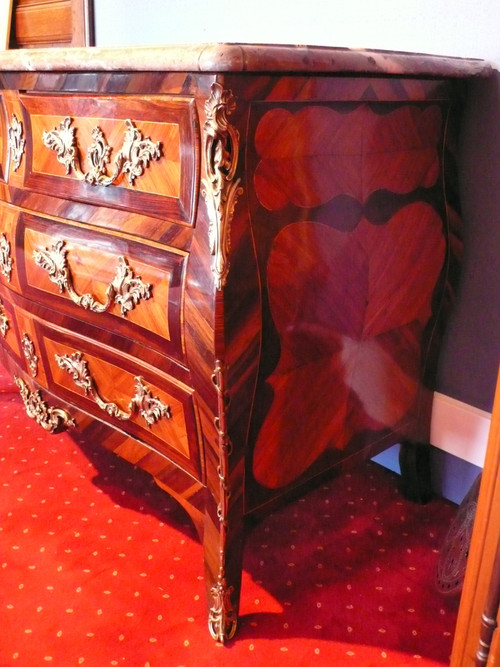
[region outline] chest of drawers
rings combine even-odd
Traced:
[[[248,517],[270,511],[274,504],[328,472],[342,469],[395,443],[427,442],[433,379],[441,329],[454,291],[461,246],[455,177],[457,121],[468,77],[486,75],[489,67],[478,61],[320,48],[206,45],[181,48],[118,50],[87,49],[14,51],[0,54],[0,355],[15,376],[28,413],[46,430],[75,429],[150,473],[188,511],[204,545],[210,633],[221,642],[233,636],[237,622],[243,543]]]

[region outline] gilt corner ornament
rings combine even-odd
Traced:
[[[0,237],[0,271],[7,279],[10,283],[11,278],[12,266],[12,259],[10,255],[10,244],[5,234],[1,232]]]
[[[19,389],[28,417],[32,418],[41,426],[50,433],[56,433],[70,426],[75,426],[75,422],[65,410],[60,408],[50,407],[42,398],[40,390],[32,392],[24,381],[20,377],[15,377],[14,380]]]
[[[230,496],[228,484],[229,468],[229,458],[232,452],[232,445],[227,431],[226,416],[226,409],[229,401],[225,386],[226,368],[222,361],[217,360],[212,379],[217,392],[217,414],[214,420],[218,438],[218,457],[219,497],[218,501],[217,514],[219,522],[219,570],[217,579],[210,590],[212,602],[209,611],[208,625],[210,634],[214,639],[223,643],[234,636],[237,626],[237,611],[233,603],[232,598],[234,587],[228,584],[226,576],[226,550],[228,523],[229,500]]]
[[[58,126],[49,131],[43,131],[42,136],[43,144],[56,153],[57,160],[64,166],[67,176],[73,171],[77,179],[84,181],[91,185],[99,185],[108,186],[116,183],[122,175],[128,174],[129,185],[134,185],[134,181],[142,175],[152,160],[158,160],[161,156],[161,142],[154,143],[149,137],[143,137],[141,132],[130,119],[125,119],[126,129],[124,133],[122,145],[115,158],[113,172],[108,175],[108,165],[111,159],[112,147],[108,145],[106,138],[102,130],[97,125],[91,132],[93,142],[87,150],[87,156],[90,167],[87,171],[83,171],[81,157],[76,136],[76,128],[72,125],[73,121],[70,117],[65,117]]]
[[[212,84],[211,94],[205,105],[206,119],[203,130],[204,134],[206,177],[203,181],[203,194],[207,204],[209,219],[209,236],[210,252],[215,258],[212,269],[215,279],[216,288],[220,291],[225,284],[229,268],[230,236],[231,225],[238,197],[244,192],[240,184],[241,178],[235,179],[238,161],[239,141],[239,131],[231,125],[228,118],[236,108],[236,101],[231,91],[223,88],[218,82]]]
[[[23,128],[22,124],[18,119],[16,115],[12,114],[11,124],[8,127],[8,147],[13,171],[17,171],[20,166],[24,151],[26,142],[23,136]]]

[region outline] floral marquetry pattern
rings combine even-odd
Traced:
[[[440,106],[404,104],[399,106],[361,104],[348,111],[342,105],[275,108],[262,114],[255,133],[256,163],[254,182],[256,195],[268,226],[278,229],[265,255],[264,275],[272,324],[279,338],[278,361],[265,381],[270,395],[267,414],[260,429],[254,451],[253,469],[256,480],[264,487],[276,489],[293,482],[324,455],[339,460],[350,451],[360,433],[383,433],[403,428],[412,421],[420,395],[423,349],[447,252],[442,217],[432,197],[439,201],[440,145],[444,119]],[[310,419],[295,418],[300,392],[302,409]],[[331,409],[325,409],[324,396],[331,397]],[[283,267],[294,267],[285,277]]]
[[[140,131],[130,119],[125,120],[126,129],[121,147],[115,158],[113,172],[108,175],[107,166],[111,158],[112,147],[108,145],[107,141],[100,127],[93,128],[92,133],[93,142],[86,153],[91,166],[88,171],[83,171],[79,148],[76,138],[76,129],[72,124],[73,120],[66,116],[54,130],[43,132],[42,139],[45,146],[56,152],[57,160],[65,167],[66,175],[73,171],[79,180],[83,180],[92,185],[99,185],[108,186],[116,183],[121,176],[127,174],[129,183],[133,185],[136,178],[140,177],[148,166],[151,160],[158,160],[161,156],[161,142],[154,143],[149,137],[144,137]]]

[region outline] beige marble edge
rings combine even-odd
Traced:
[[[334,47],[208,43],[198,44],[134,47],[126,48],[120,47],[58,48],[17,49],[0,51],[0,71],[176,71],[221,72],[236,71],[348,72],[469,77],[487,75],[493,70],[485,60],[384,51],[345,49]]]

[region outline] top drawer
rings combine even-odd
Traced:
[[[187,224],[193,224],[198,183],[198,142],[196,106],[193,99],[170,96],[118,96],[42,95],[26,94],[21,96],[26,127],[26,155],[27,161],[25,187],[36,192],[47,193],[66,199],[128,210]]]

